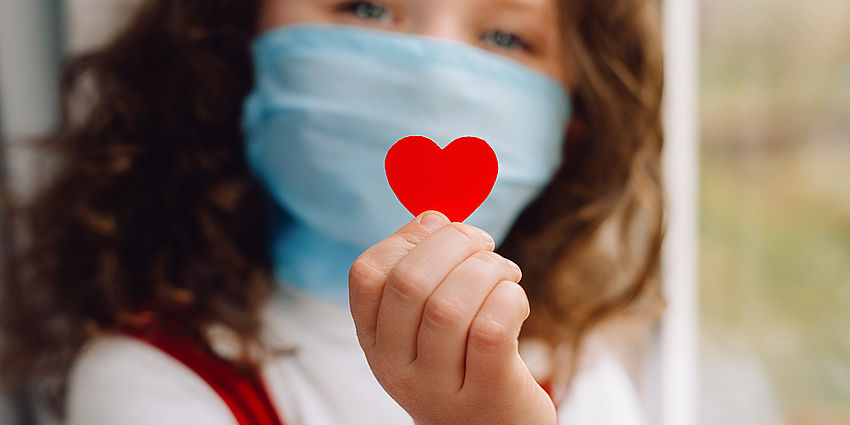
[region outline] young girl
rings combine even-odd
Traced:
[[[56,165],[42,191],[16,213],[18,249],[5,269],[3,372],[8,382],[39,391],[70,424],[584,424],[643,424],[638,400],[623,367],[589,331],[650,295],[660,242],[662,215],[659,177],[661,62],[654,3],[646,0],[149,0],[112,43],[68,63],[63,76],[63,122],[48,146]],[[489,141],[499,160],[499,174],[490,197],[463,223],[452,223],[440,212],[430,210],[412,219],[395,198],[384,177],[383,157],[395,141],[412,134],[427,135],[442,146],[461,136],[474,135]]]

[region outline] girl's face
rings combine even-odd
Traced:
[[[516,60],[544,73],[567,85],[565,65],[566,61],[557,0],[387,0],[365,1],[339,0],[264,0],[260,23],[260,31],[285,24],[306,23],[323,23],[357,25],[412,34],[455,40],[485,49]]]

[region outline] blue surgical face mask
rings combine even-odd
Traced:
[[[347,304],[347,273],[356,256],[413,219],[389,188],[383,166],[386,153],[397,140],[409,135],[426,135],[442,147],[459,137],[470,135],[489,141],[499,159],[499,174],[490,196],[465,222],[487,230],[499,244],[520,212],[552,178],[561,161],[563,139],[569,116],[569,97],[562,85],[547,76],[510,59],[459,42],[346,26],[301,25],[276,28],[260,36],[252,45],[257,83],[246,101],[243,122],[249,166],[275,202],[271,252],[275,266],[275,277],[282,283],[341,304]]]

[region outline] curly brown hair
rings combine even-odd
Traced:
[[[656,277],[664,231],[664,203],[660,161],[663,142],[662,114],[663,69],[658,2],[653,0],[560,0],[566,49],[569,53],[568,69],[574,108],[574,118],[566,138],[562,167],[541,195],[527,208],[514,225],[500,252],[518,263],[523,268],[523,280],[533,311],[523,328],[523,335],[537,337],[554,345],[567,342],[575,355],[592,327],[628,308],[656,314],[663,305]]]
[[[212,322],[222,323],[238,331],[248,341],[255,340],[260,329],[259,311],[270,288],[270,263],[266,249],[266,195],[249,174],[243,152],[240,122],[243,101],[254,83],[249,44],[255,35],[260,0],[147,0],[123,31],[105,46],[70,60],[62,69],[61,124],[43,146],[57,164],[48,183],[28,201],[9,212],[16,230],[14,248],[6,252],[0,311],[4,335],[0,363],[7,383],[53,382],[48,391],[60,400],[71,361],[84,344],[101,332],[119,327],[140,310],[152,311],[156,317],[182,324],[181,330],[202,340],[202,328]],[[520,264],[533,312],[522,333],[556,343],[567,342],[577,347],[594,324],[633,304],[653,287],[662,236],[663,216],[660,175],[662,63],[655,1],[649,0],[561,0],[576,116],[567,136],[563,166],[544,192],[525,210],[498,251]],[[614,249],[598,243],[605,222],[619,223]]]

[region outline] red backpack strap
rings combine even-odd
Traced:
[[[193,339],[180,337],[160,330],[142,329],[123,329],[124,333],[141,340],[159,349],[187,366],[205,381],[221,398],[231,411],[239,425],[283,425],[273,405],[261,378],[258,373],[245,373],[237,370],[234,366],[202,348]]]

